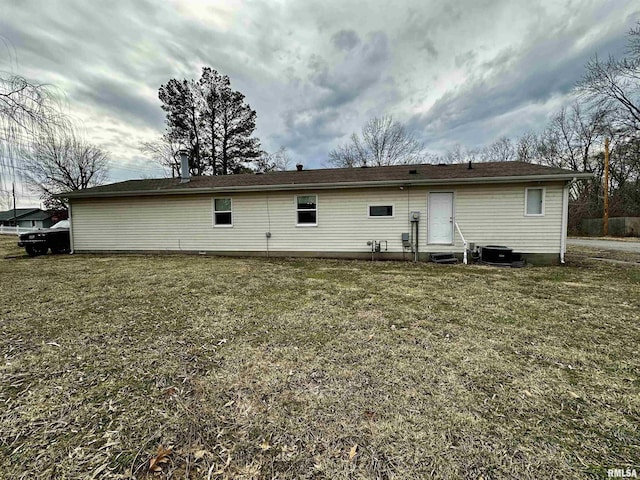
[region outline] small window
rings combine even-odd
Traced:
[[[230,227],[233,225],[232,216],[232,202],[231,198],[215,198],[214,201],[214,226],[221,227]]]
[[[544,188],[527,188],[525,191],[525,216],[544,216]]]
[[[317,195],[301,195],[296,197],[297,217],[297,225],[302,226],[313,226],[317,225]]]
[[[393,217],[393,205],[370,205],[368,208],[368,217]]]

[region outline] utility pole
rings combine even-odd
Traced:
[[[16,233],[17,231],[17,214],[16,205],[15,186],[15,182],[12,182],[12,190],[13,202],[14,222],[13,221],[15,228],[16,226]]]
[[[609,202],[609,137],[605,138],[604,163],[604,205],[603,228],[603,235],[608,236]]]

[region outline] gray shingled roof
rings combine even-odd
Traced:
[[[562,180],[574,178],[586,178],[592,175],[568,170],[521,162],[490,162],[486,163],[474,163],[470,170],[468,164],[434,165],[428,164],[359,168],[340,168],[246,174],[219,176],[202,176],[192,177],[188,183],[182,183],[180,178],[131,180],[58,195],[64,198],[141,195],[181,193],[199,193],[209,191],[273,190],[298,188],[364,186],[371,186],[391,184],[434,184],[541,180]]]
[[[48,219],[54,216],[54,212],[45,211],[38,209],[37,209],[32,212],[29,213],[24,216],[19,218],[19,220],[43,220]]]
[[[37,208],[17,208],[15,211],[15,218],[14,215],[14,210],[12,209],[6,211],[0,212],[0,221],[7,221],[12,220],[16,218],[20,220],[23,220],[25,216],[32,214],[30,213],[41,211]]]

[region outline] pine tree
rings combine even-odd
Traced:
[[[229,77],[221,74],[209,67],[203,67],[201,78],[197,81],[172,79],[159,89],[159,97],[166,113],[167,137],[190,152],[190,172],[195,175],[224,175],[246,171],[246,163],[254,161],[260,157],[262,153],[259,140],[252,136],[256,126],[256,113],[245,101],[244,95],[231,88]]]
[[[178,144],[183,148],[189,151],[190,157],[190,169],[192,174],[199,175],[206,173],[206,165],[203,161],[202,154],[202,130],[201,109],[195,91],[193,81],[171,79],[167,84],[160,87],[159,92],[159,97],[162,103],[162,108],[166,113],[167,134],[170,140]]]

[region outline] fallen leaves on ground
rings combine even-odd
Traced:
[[[173,451],[173,447],[171,446],[167,447],[159,446],[156,455],[152,457],[149,461],[149,471],[153,473],[161,472],[164,465],[169,462],[169,457]]]
[[[349,461],[352,461],[357,454],[358,444],[356,444],[350,449],[349,454]]]

